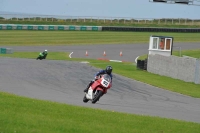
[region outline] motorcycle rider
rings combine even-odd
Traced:
[[[41,58],[40,54],[37,58],[37,60],[40,59],[46,59],[47,54],[48,56],[48,51],[46,49],[42,52],[41,52],[43,56]]]
[[[43,57],[45,60],[48,53],[46,49],[41,53],[45,56]]]
[[[98,75],[99,76],[103,74],[108,74],[111,78],[111,83],[112,81],[112,70],[113,70],[112,66],[108,65],[110,66],[107,66],[105,70],[101,70],[95,74],[95,79],[91,81],[90,82],[87,86],[85,90],[84,91],[84,92],[88,92],[89,87],[94,83],[94,81],[98,79]]]

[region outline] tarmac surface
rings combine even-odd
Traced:
[[[118,75],[114,73],[113,76],[113,86],[95,105],[90,102],[84,104],[82,100],[84,95],[83,90],[99,69],[92,67],[87,64],[77,62],[48,60],[41,60],[29,59],[7,58],[0,57],[0,91],[12,93],[19,95],[38,99],[54,101],[74,105],[113,111],[127,113],[162,117],[200,123],[200,99],[187,96],[172,92],[143,83]],[[17,51],[40,51],[47,49],[50,51],[65,51],[71,53],[73,51],[72,58],[101,58],[100,56],[104,57],[102,52],[106,49],[107,53],[106,58],[118,60],[124,60],[134,62],[135,58],[140,55],[147,54],[148,52],[148,44],[136,44],[132,45],[101,45],[89,46],[91,45],[83,46],[71,46],[31,47],[10,47]],[[191,49],[200,48],[200,44],[196,43],[186,44],[178,44],[177,42],[176,47],[181,47],[181,49]],[[119,56],[119,51],[123,49],[123,56]],[[85,52],[87,49],[89,56],[85,57]]]

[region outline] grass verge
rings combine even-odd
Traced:
[[[7,30],[0,30],[0,34],[1,38],[0,42],[0,46],[45,46],[76,45],[81,45],[88,44],[92,45],[97,44],[125,44],[144,43],[148,44],[149,42],[149,38],[151,35],[170,36],[174,37],[174,42],[200,42],[200,33],[166,33],[144,32],[107,32],[85,31],[19,31],[15,30],[11,31]]]
[[[172,55],[181,57],[186,56],[192,57],[195,58],[200,58],[200,49],[195,49],[191,50],[182,50],[181,52],[179,51],[173,51]],[[148,55],[146,54],[144,55],[142,55],[137,59],[142,60],[146,59]]]
[[[180,121],[171,119],[166,119],[157,117],[153,117],[121,113],[110,111],[105,111],[98,109],[93,109],[82,107],[75,106],[53,102],[48,101],[44,101],[22,97],[2,92],[0,92],[0,105],[1,109],[0,114],[0,132],[3,133],[75,133],[81,133],[85,132],[90,133],[96,132],[94,133],[117,133],[115,132],[125,133],[129,132],[134,133],[189,133],[196,133],[200,131],[200,124],[196,123]]]

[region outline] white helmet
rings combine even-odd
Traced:
[[[45,50],[46,52],[48,51],[46,50]]]

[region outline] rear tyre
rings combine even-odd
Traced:
[[[83,99],[83,102],[87,103],[89,101],[86,97],[86,94]]]
[[[98,90],[94,97],[92,101],[93,104],[97,102],[103,94],[103,92]]]

